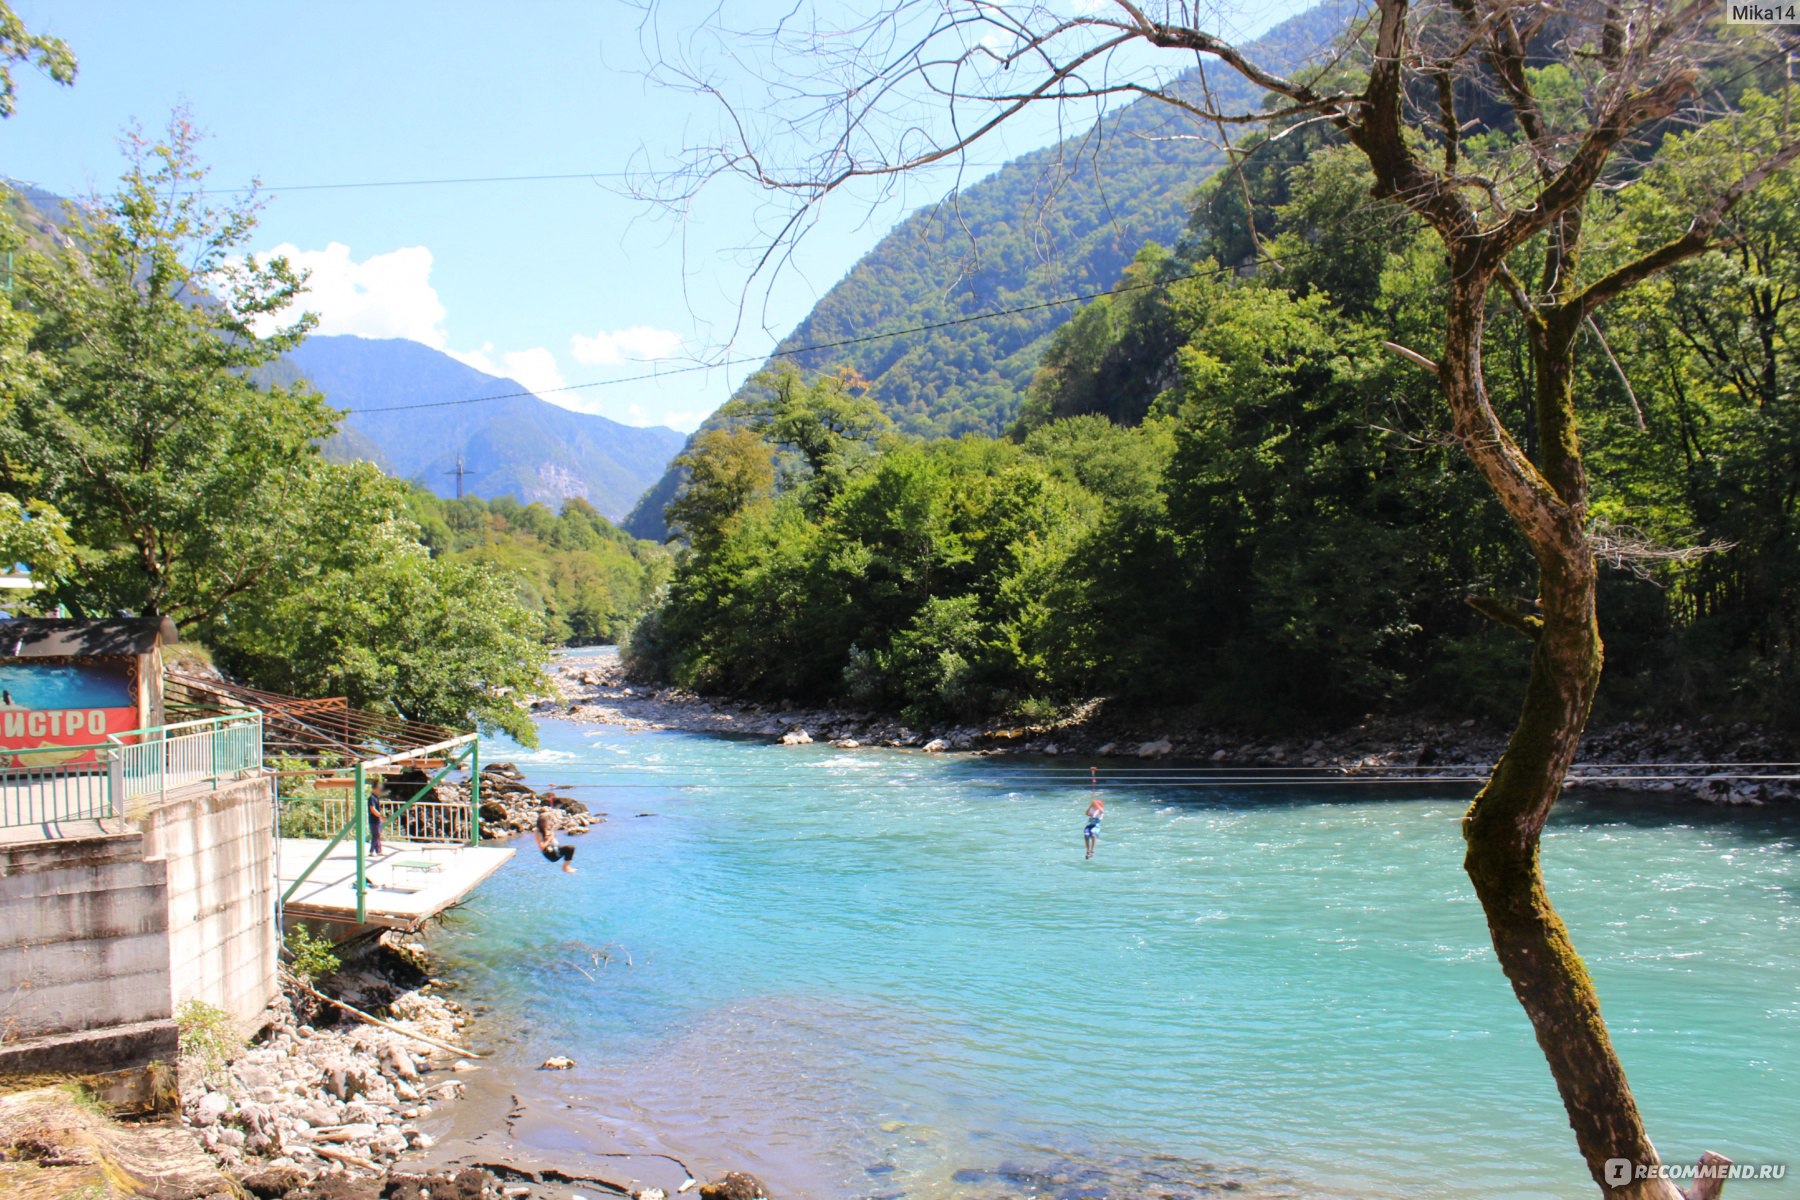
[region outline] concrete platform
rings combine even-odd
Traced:
[[[514,855],[514,850],[503,847],[388,842],[380,856],[370,856],[365,924],[410,931],[464,899]],[[285,916],[356,924],[355,847],[346,840],[312,871],[282,908]],[[280,841],[279,892],[284,893],[326,846],[326,840],[289,838]]]

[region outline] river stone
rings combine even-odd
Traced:
[[[802,745],[811,744],[813,740],[810,734],[805,729],[794,729],[782,735],[779,740],[781,745]]]
[[[244,1088],[251,1091],[272,1086],[275,1079],[268,1070],[261,1066],[250,1063],[240,1063],[234,1069],[234,1074]]]
[[[1169,754],[1172,748],[1171,742],[1166,738],[1141,743],[1136,750],[1137,756],[1141,758],[1157,757]]]
[[[332,1126],[339,1123],[338,1113],[334,1108],[322,1101],[310,1101],[293,1110],[295,1116],[307,1126],[318,1128]]]
[[[299,1188],[307,1181],[307,1175],[292,1166],[272,1166],[244,1178],[240,1181],[245,1189],[260,1200],[273,1200]]]
[[[261,1102],[251,1102],[240,1105],[236,1115],[238,1123],[246,1130],[252,1133],[266,1132],[274,1127],[275,1121],[267,1105]]]
[[[227,1094],[220,1092],[210,1092],[203,1097],[196,1106],[190,1119],[193,1125],[203,1128],[214,1126],[230,1107],[231,1101]]]
[[[924,744],[922,748],[926,753],[938,753],[947,751],[951,749],[951,743],[942,737],[932,739]]]
[[[700,1200],[768,1200],[770,1194],[763,1183],[756,1177],[744,1172],[733,1171],[711,1182],[701,1185],[699,1192]]]

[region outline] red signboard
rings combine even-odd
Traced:
[[[131,664],[110,662],[41,664],[26,661],[0,665],[0,765],[36,768],[95,761],[94,746],[105,743],[109,735],[128,733],[140,725],[131,689]]]

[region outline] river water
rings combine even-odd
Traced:
[[[1594,1196],[1528,1025],[1498,970],[1459,863],[1462,792],[1349,788],[1182,790],[1135,781],[1128,765],[1097,763],[1108,808],[1097,858],[1081,856],[1088,764],[806,747],[545,721],[539,751],[484,745],[486,760],[514,759],[534,786],[563,785],[609,819],[581,840],[575,876],[552,869],[522,840],[519,854],[433,942],[464,1003],[483,1006],[482,1035],[526,1105],[558,1114],[539,1149],[574,1148],[591,1135],[631,1149],[676,1155],[702,1173],[752,1169],[785,1199],[1195,1196]],[[1800,818],[1711,810],[1640,797],[1566,799],[1544,841],[1549,884],[1594,974],[1614,1038],[1661,1152],[1678,1164],[1714,1148],[1745,1164],[1800,1159]],[[1737,1200],[1800,1194],[1792,1179],[1730,1184]],[[568,1073],[530,1070],[556,1053],[578,1060]]]

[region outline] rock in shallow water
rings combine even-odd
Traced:
[[[699,1193],[701,1200],[768,1200],[770,1194],[763,1183],[756,1177],[747,1173],[734,1171],[701,1186]]]

